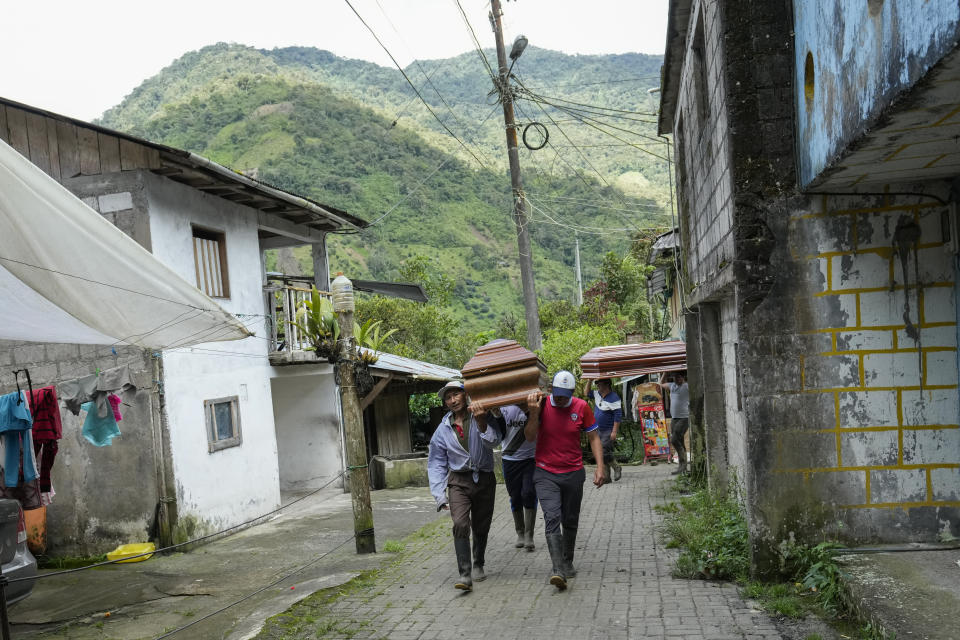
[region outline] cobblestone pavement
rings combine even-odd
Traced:
[[[458,592],[452,587],[457,573],[449,526],[434,527],[436,534],[411,543],[401,560],[383,569],[372,585],[351,592],[335,600],[306,637],[412,640],[478,637],[498,639],[647,638],[698,640],[748,639],[753,640],[782,638],[771,618],[743,601],[733,585],[671,578],[674,554],[659,541],[654,528],[662,518],[652,507],[667,501],[666,481],[673,466],[624,468],[623,481],[597,489],[588,483],[584,495],[575,563],[579,574],[562,593],[546,582],[550,566],[540,520],[536,532],[537,550],[532,553],[512,547],[516,537],[504,487],[497,486],[497,504],[487,552],[487,581],[475,583],[473,593]]]

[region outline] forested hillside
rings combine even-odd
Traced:
[[[454,309],[470,328],[490,329],[500,317],[522,307],[501,111],[488,94],[493,86],[476,52],[449,59],[415,63],[406,70],[432,108],[464,144],[451,137],[416,97],[398,71],[312,49],[293,48],[264,51],[238,45],[219,44],[186,55],[140,86],[119,105],[103,115],[102,124],[203,155],[272,184],[378,222],[362,233],[331,238],[331,268],[357,277],[396,278],[401,262],[415,255],[430,255],[456,283]],[[572,298],[574,287],[574,228],[579,230],[585,282],[597,277],[604,252],[626,250],[632,229],[669,224],[666,162],[640,149],[665,154],[647,115],[653,103],[645,88],[658,84],[659,57],[631,54],[615,56],[571,56],[530,47],[514,71],[531,91],[518,105],[518,119],[524,124],[538,119],[549,130],[550,142],[542,151],[523,150],[524,181],[534,208],[531,225],[538,292],[544,298]],[[578,103],[614,109],[594,118]],[[298,266],[286,257],[285,268],[311,268],[304,251]]]

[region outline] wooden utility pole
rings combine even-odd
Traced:
[[[575,232],[575,262],[576,274],[577,296],[577,305],[582,307],[583,301],[582,279],[580,258],[579,237]]]
[[[353,507],[355,539],[357,553],[375,553],[374,526],[370,495],[369,474],[362,414],[357,391],[355,369],[357,356],[353,333],[354,317],[354,307],[351,284],[348,296],[339,294],[337,284],[342,275],[333,284],[333,301],[340,329],[338,368],[347,463],[348,478]]]
[[[513,212],[517,235],[518,253],[523,293],[527,330],[528,346],[532,351],[541,348],[542,344],[530,240],[527,226],[528,222],[525,198],[520,173],[517,135],[512,98],[509,85],[509,74],[502,30],[502,12],[500,0],[491,0],[491,22],[495,36],[499,71],[499,93],[503,107],[512,190]]]

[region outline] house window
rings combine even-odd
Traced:
[[[206,427],[208,438],[208,451],[212,453],[227,448],[242,444],[238,396],[229,397],[204,401]]]
[[[229,284],[226,251],[225,233],[193,226],[193,240],[196,280],[197,287],[206,294],[212,297],[229,298]]]

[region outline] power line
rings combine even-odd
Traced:
[[[447,101],[433,82],[431,75],[426,72],[419,60],[414,59],[414,63],[420,71],[429,85],[460,127],[465,130],[466,128],[451,106]],[[383,8],[380,0],[376,0],[377,5],[388,22],[400,38],[406,48],[410,50],[403,37]],[[481,147],[477,145],[475,141],[471,141],[477,148],[481,156],[489,162]],[[433,71],[440,69],[444,65],[438,64]]]
[[[443,121],[430,106],[399,64],[393,55],[354,7],[349,0],[343,0],[345,2],[391,59],[404,78],[430,113],[446,131],[450,135],[483,167],[488,168],[447,125]]]
[[[555,84],[549,84],[545,86],[552,87],[577,86],[579,87],[630,82],[653,79],[660,80],[660,75],[650,75],[648,76],[644,76],[627,78],[615,79],[585,83],[578,82],[574,82]]]
[[[462,16],[464,22],[470,33],[476,49],[485,68],[488,74],[496,86],[497,82],[497,76],[489,62],[473,27],[468,17],[459,0],[454,0]]]

